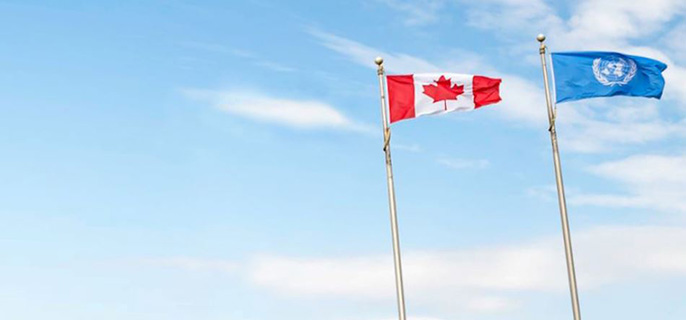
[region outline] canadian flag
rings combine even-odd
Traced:
[[[455,111],[469,111],[483,106],[501,101],[499,90],[501,79],[472,75],[447,73],[445,74],[429,74],[391,75],[387,76],[387,83],[389,100],[390,118],[391,123],[424,115],[444,113]]]

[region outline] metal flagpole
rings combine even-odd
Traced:
[[[565,196],[557,138],[555,121],[556,119],[556,110],[553,109],[548,77],[548,73],[546,63],[546,46],[544,42],[546,38],[543,34],[538,34],[537,39],[540,43],[539,53],[540,53],[545,89],[546,100],[550,127],[549,128],[553,153],[554,166],[556,177],[557,189],[563,234],[566,257],[568,276],[574,318],[574,320],[581,320],[580,311],[572,247]]]
[[[387,180],[388,193],[391,225],[394,258],[396,290],[399,318],[401,320],[406,320],[403,281],[398,228],[395,195],[392,167],[390,145],[390,130],[388,122],[384,84],[384,75],[383,60],[380,56],[374,60],[378,67],[378,75],[380,88],[381,106],[382,121],[383,125],[384,143],[383,149],[385,153],[385,157]]]

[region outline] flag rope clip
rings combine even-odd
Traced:
[[[389,146],[390,142],[390,138],[391,134],[390,132],[390,128],[386,128],[384,132],[384,142],[383,151],[386,151]]]
[[[557,114],[557,106],[555,106],[550,124],[548,131],[551,132],[553,131],[555,126]]]

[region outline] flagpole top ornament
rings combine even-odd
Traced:
[[[542,34],[538,34],[537,36],[537,40],[542,43],[544,40],[545,42],[546,37],[545,35],[541,33]]]
[[[382,65],[384,60],[383,59],[383,58],[379,56],[380,57],[376,57],[375,59],[375,63],[380,66]]]

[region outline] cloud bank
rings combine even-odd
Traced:
[[[188,98],[208,103],[220,110],[239,117],[260,122],[284,126],[296,129],[317,130],[323,129],[342,130],[361,132],[372,132],[371,127],[354,121],[329,104],[314,100],[298,100],[282,98],[276,98],[259,92],[239,90],[211,90],[187,89],[182,91]]]

